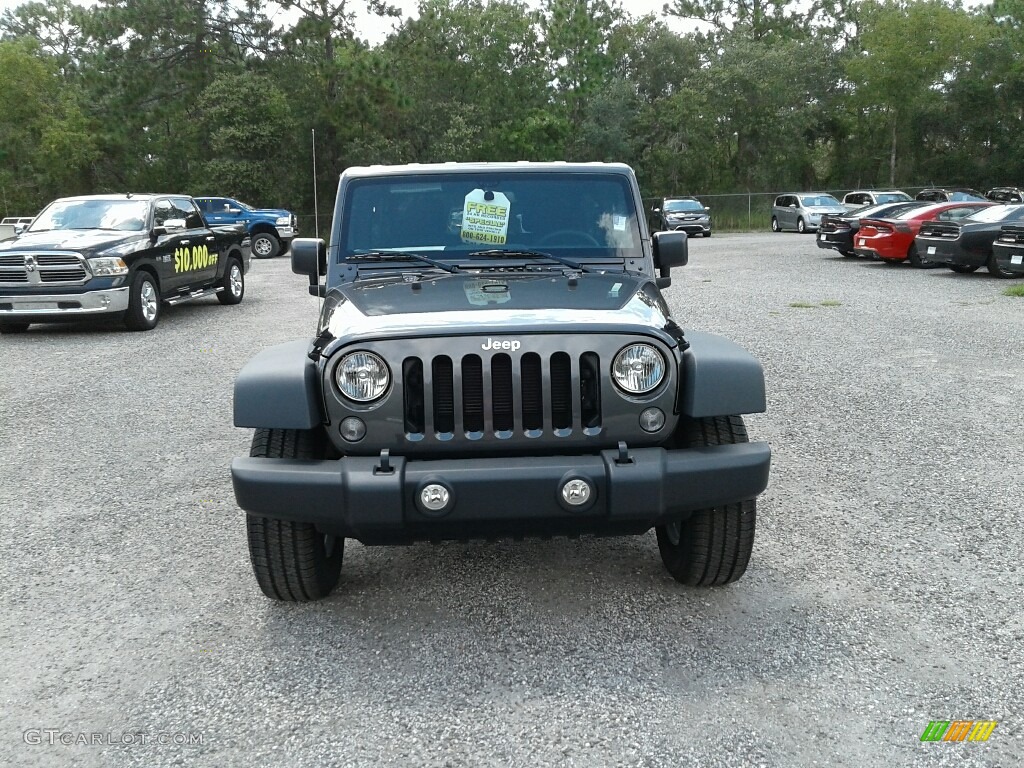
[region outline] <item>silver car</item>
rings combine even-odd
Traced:
[[[777,196],[772,207],[771,227],[774,233],[789,229],[802,233],[816,231],[820,224],[822,216],[826,214],[845,214],[846,210],[836,198],[826,193],[796,193]]]

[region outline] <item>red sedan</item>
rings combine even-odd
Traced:
[[[889,263],[897,263],[908,259],[915,267],[927,267],[933,265],[918,253],[914,240],[923,222],[932,220],[953,221],[969,216],[981,209],[995,204],[991,202],[945,202],[912,209],[894,218],[880,219],[862,219],[854,244],[854,252],[863,257],[877,257]]]

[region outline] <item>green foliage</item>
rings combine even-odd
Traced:
[[[341,0],[282,0],[278,16],[264,0],[106,0],[86,5],[32,0],[0,16],[0,199],[13,214],[36,210],[54,196],[76,192],[137,189],[221,193],[310,213],[314,187],[328,201],[342,169],[354,164],[464,160],[617,160],[634,165],[646,196],[938,183],[1024,184],[1024,0],[996,0],[989,8],[966,10],[954,0],[669,0],[668,15],[700,21],[699,31],[678,34],[654,16],[636,18],[617,0],[421,0],[418,15],[400,22],[382,44],[360,39],[351,3]],[[768,226],[765,202],[739,196],[715,201],[716,228]],[[366,3],[381,17],[396,16],[384,1]],[[311,138],[315,129],[317,179],[312,179]]]
[[[86,119],[78,108],[71,93],[61,88],[56,63],[51,59],[40,55],[37,43],[27,38],[8,42],[0,42],[0,137],[0,204],[5,215],[32,215],[54,196],[87,191],[89,166],[98,154]]]

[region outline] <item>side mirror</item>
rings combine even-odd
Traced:
[[[14,235],[18,236],[23,232],[24,232],[28,225],[20,224],[15,224],[14,227]]]
[[[319,276],[326,273],[327,261],[327,246],[325,240],[318,238],[297,238],[292,241],[291,250],[292,271],[296,274],[306,275],[309,279],[310,293],[317,296],[323,295],[319,281]]]
[[[670,272],[672,268],[684,266],[688,263],[688,238],[685,232],[673,231],[671,232],[661,232],[653,234],[653,253],[655,265],[659,271],[659,277],[657,283],[659,288],[668,287],[671,283]]]
[[[705,212],[710,212],[712,208],[705,206],[704,209]]]
[[[656,206],[652,208],[652,212],[655,213],[659,213],[661,212],[661,208]]]

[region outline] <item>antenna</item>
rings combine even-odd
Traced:
[[[311,128],[312,142],[312,159],[313,181],[314,207],[314,226],[316,238],[319,238],[318,202],[317,187],[315,128]],[[317,256],[317,313],[319,318],[322,308],[322,300],[321,298],[319,256]]]
[[[315,128],[312,128],[312,159],[313,181],[314,207],[315,232],[318,239],[319,237],[318,212],[317,181],[316,167],[315,134]]]

